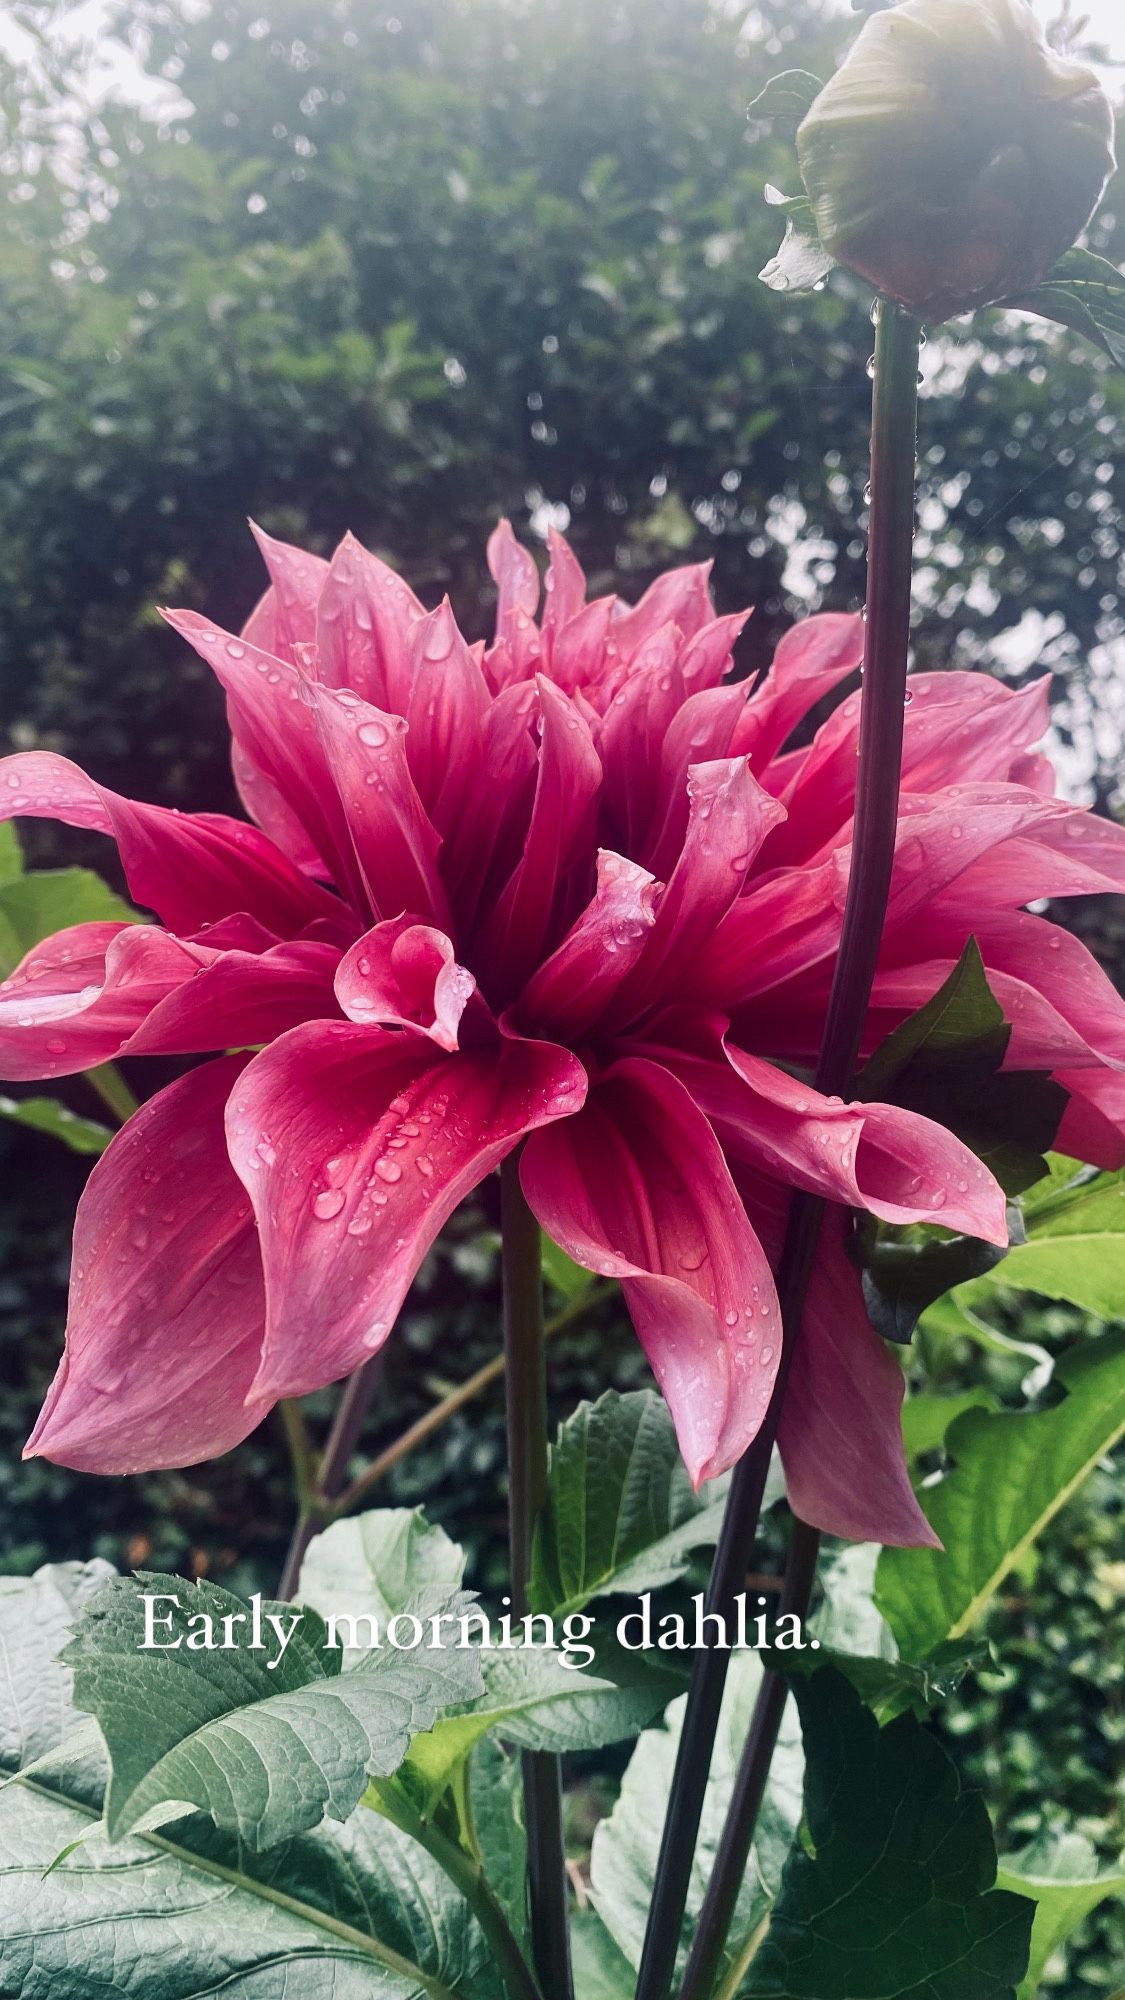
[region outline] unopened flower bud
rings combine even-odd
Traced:
[[[814,100],[797,133],[798,159],[822,244],[831,255],[918,316],[935,322],[1035,286],[1075,240],[1094,210],[1113,165],[1113,118],[1108,98],[1091,70],[1050,50],[1026,0],[908,0],[867,20],[841,68]]]

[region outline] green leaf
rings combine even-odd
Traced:
[[[934,1737],[913,1716],[903,1715],[882,1730],[841,1675],[828,1669],[796,1687],[806,1755],[805,1812],[814,1855],[793,1848],[769,1926],[739,1993],[747,2000],[937,2000],[1011,2000],[1025,1967],[1033,1907],[1010,1893],[994,1890],[995,1856],[987,1814],[979,1794],[963,1791],[956,1769]]]
[[[792,69],[778,73],[771,77],[747,107],[749,115],[760,118],[788,117],[799,123],[823,87],[822,81],[811,72],[799,69]]]
[[[849,1253],[859,1265],[864,1302],[871,1326],[883,1338],[896,1344],[908,1344],[923,1313],[948,1291],[989,1271],[1007,1257],[1009,1251],[965,1235],[946,1235],[918,1225],[897,1228],[864,1213],[856,1214],[848,1244]]]
[[[483,1738],[474,1748],[468,1763],[467,1792],[472,1832],[488,1886],[499,1901],[521,1946],[527,1942],[529,1930],[527,1899],[527,1841],[520,1753],[491,1735]]]
[[[682,1676],[673,1669],[619,1651],[603,1638],[598,1647],[599,1674],[562,1666],[554,1654],[529,1645],[481,1654],[485,1692],[413,1740],[403,1773],[421,1792],[428,1811],[474,1746],[492,1730],[521,1748],[562,1753],[592,1750],[636,1735],[682,1686]]]
[[[954,1644],[940,1650],[940,1655],[920,1665],[901,1661],[892,1632],[874,1602],[874,1582],[879,1550],[873,1543],[846,1546],[821,1570],[823,1597],[807,1628],[818,1649],[770,1650],[767,1663],[777,1672],[808,1676],[831,1664],[841,1671],[882,1723],[907,1709],[922,1717],[952,1692],[981,1655],[982,1648]]]
[[[261,1606],[284,1617],[292,1636],[284,1650],[274,1629],[264,1622],[259,1645],[248,1603],[206,1582],[191,1585],[174,1577],[113,1578],[83,1610],[63,1658],[74,1669],[74,1704],[96,1716],[109,1750],[112,1772],[106,1803],[107,1826],[112,1839],[127,1833],[152,1809],[169,1801],[200,1808],[258,1852],[314,1827],[325,1813],[343,1820],[360,1800],[370,1775],[390,1773],[401,1763],[413,1735],[430,1727],[441,1711],[478,1693],[481,1680],[477,1655],[454,1645],[370,1650],[356,1668],[342,1673],[340,1651],[325,1647],[325,1626],[315,1611],[305,1611],[292,1628],[293,1607]],[[143,1651],[146,1591],[177,1599],[154,1609],[173,1623],[153,1628],[170,1649]],[[420,1618],[467,1609],[470,1599],[418,1599],[413,1607]],[[231,1648],[203,1649],[199,1640],[209,1632],[213,1641],[234,1640]]]
[[[996,1409],[996,1401],[992,1393],[981,1385],[960,1393],[947,1395],[923,1392],[908,1396],[902,1409],[902,1424],[905,1453],[909,1463],[941,1447],[950,1424],[970,1408]]]
[[[1036,1905],[1027,1975],[1019,1990],[1018,2000],[1034,2000],[1046,1965],[1056,1950],[1092,1910],[1109,1897],[1125,1897],[1125,1862],[1119,1871],[1100,1872],[1097,1854],[1091,1843],[1079,1833],[1068,1833],[1061,1836],[1045,1835],[1020,1854],[1001,1860],[997,1884],[1031,1899]]]
[[[343,1619],[375,1618],[381,1631],[395,1615],[407,1611],[419,1596],[453,1597],[460,1588],[465,1570],[465,1553],[437,1526],[426,1522],[420,1509],[380,1509],[336,1522],[313,1538],[302,1564],[296,1598],[326,1619],[335,1615],[341,1637],[349,1635]],[[369,1652],[368,1645],[344,1646],[345,1669]],[[358,1624],[357,1638],[371,1628]]]
[[[680,1456],[670,1415],[664,1400],[650,1390],[621,1395],[610,1390],[593,1404],[583,1403],[561,1427],[551,1455],[548,1498],[535,1543],[531,1589],[532,1608],[562,1616],[605,1594],[638,1594],[664,1586],[682,1576],[693,1550],[717,1540],[725,1501],[726,1482],[715,1482],[696,1495]]]
[[[1029,1211],[1026,1218],[1026,1241],[1012,1248],[1001,1270],[984,1277],[957,1295],[967,1303],[980,1302],[998,1287],[1032,1291],[1054,1299],[1068,1301],[1106,1320],[1125,1316],[1125,1172],[1101,1174],[1083,1184],[1060,1188]]]
[[[113,1135],[110,1129],[98,1122],[77,1115],[58,1100],[38,1096],[17,1100],[0,1094],[0,1118],[45,1133],[62,1141],[74,1152],[85,1155],[100,1155],[108,1145]]]
[[[15,825],[11,820],[0,822],[0,888],[4,888],[23,874],[23,858]]]
[[[786,223],[785,234],[777,252],[767,262],[758,273],[759,279],[772,289],[779,291],[806,291],[820,288],[829,273],[835,266],[835,259],[824,249],[816,235],[801,228],[791,214]]]
[[[498,1984],[480,1931],[436,1864],[398,1830],[360,1812],[344,1827],[326,1825],[258,1857],[200,1813],[111,1845],[101,1822],[107,1775],[105,1747],[97,1730],[71,1703],[71,1673],[55,1657],[73,1619],[104,1585],[108,1564],[48,1565],[30,1579],[0,1579],[0,1674],[8,1691],[0,1722],[0,1768],[23,1773],[0,1790],[0,1961],[3,1992],[71,1996],[143,1991],[146,2000],[191,2000],[211,1990],[251,2000],[369,2000],[499,2000]]]
[[[266,1855],[254,1855],[202,1815],[192,1815],[153,1833],[110,1844],[99,1822],[102,1775],[96,1764],[62,1756],[0,1792],[0,1962],[5,1993],[49,1993],[65,2000],[93,1994],[144,1993],[144,2000],[188,2000],[218,1992],[238,2000],[407,2000],[499,2000],[499,1984],[481,1932],[437,1865],[409,1838],[373,1815],[359,1813],[344,1827],[324,1826]]]
[[[920,1324],[926,1338],[965,1338],[987,1353],[994,1353],[1007,1357],[1019,1356],[1031,1364],[1021,1385],[1024,1395],[1029,1397],[1041,1392],[1053,1377],[1055,1362],[1049,1351],[1037,1343],[1016,1339],[995,1329],[970,1309],[965,1297],[969,1286],[956,1293],[944,1296],[927,1309]]]
[[[76,1562],[42,1566],[31,1578],[0,1578],[0,1679],[5,1691],[0,1713],[0,1771],[19,1771],[59,1746],[67,1732],[81,1721],[71,1702],[71,1674],[57,1657],[70,1632],[75,1614],[113,1574],[110,1564],[97,1560],[84,1565]]]
[[[1073,248],[1064,254],[1034,291],[999,302],[1006,308],[1027,311],[1077,330],[1110,357],[1118,367],[1125,367],[1125,279],[1114,264],[1088,250]]]
[[[887,1037],[861,1071],[855,1094],[864,1101],[890,1100],[944,1124],[972,1149],[1011,1195],[1036,1183],[1046,1171],[1045,1153],[1053,1142],[1068,1096],[1045,1072],[1003,1073],[1001,1067],[1012,1032],[989,986],[978,944],[970,937],[957,965],[935,995]]]
[[[594,1274],[579,1265],[545,1232],[541,1232],[541,1257],[544,1274],[550,1283],[568,1303],[575,1301],[591,1290],[596,1282]]]
[[[576,2000],[632,2000],[636,1983],[634,1969],[618,1948],[601,1919],[591,1907],[574,1913],[571,1920],[571,1945]]]
[[[919,1661],[946,1639],[958,1639],[973,1626],[1005,1578],[1101,1458],[1125,1431],[1125,1334],[1107,1334],[1066,1354],[1055,1371],[1070,1393],[1058,1406],[1026,1414],[970,1409],[950,1427],[945,1447],[955,1466],[939,1482],[920,1489],[920,1502],[944,1549],[885,1549],[878,1565],[876,1599],[906,1659]]]
[[[635,1970],[639,1962],[684,1704],[680,1700],[669,1710],[664,1727],[645,1732],[632,1755],[614,1811],[595,1831],[590,1867],[592,1899],[616,1946]],[[735,1963],[770,1910],[799,1820],[802,1760],[796,1715],[787,1707],[749,1866],[739,1896],[723,1963]],[[713,1866],[736,1771],[763,1668],[754,1652],[733,1653],[693,1866],[680,1955],[685,1952]]]
[[[0,918],[16,943],[16,957],[0,966],[0,973],[6,975],[33,946],[58,931],[80,923],[99,921],[139,922],[144,919],[92,871],[84,868],[71,868],[54,871],[36,871],[6,880],[0,887]]]

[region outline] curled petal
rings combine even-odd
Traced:
[[[651,637],[667,624],[674,625],[685,640],[691,640],[704,629],[716,622],[708,585],[713,564],[709,561],[665,572],[650,585],[634,607],[618,605],[614,623],[614,641],[621,658],[630,668]]]
[[[685,687],[676,663],[681,644],[678,628],[667,624],[646,638],[639,652],[635,670],[624,681],[607,708],[596,742],[604,771],[601,803],[606,822],[622,846],[633,854],[640,851],[657,808],[663,751],[667,736],[685,700]]]
[[[0,1073],[6,1080],[21,1081],[67,1075],[115,1058],[151,1010],[167,995],[196,972],[198,961],[190,947],[154,927],[113,923],[87,923],[59,932],[33,948],[0,987]]]
[[[304,1394],[349,1372],[383,1344],[422,1258],[452,1211],[528,1130],[576,1110],[585,1095],[586,1075],[574,1057],[553,1045],[505,1039],[467,1053],[444,1054],[426,1037],[343,1023],[312,1023],[283,1036],[251,1063],[232,1093],[226,1121],[230,1156],[251,1197],[258,1220],[268,1297],[267,1333],[254,1394],[270,1398]]]
[[[998,1183],[967,1146],[938,1123],[896,1105],[844,1102],[821,1094],[767,1063],[728,1044],[726,1057],[746,1092],[730,1091],[724,1098],[718,1080],[703,1102],[725,1143],[758,1170],[848,1206],[861,1207],[890,1224],[935,1223],[1007,1247],[1006,1198]]]
[[[1061,1122],[1056,1142],[1059,1152],[1107,1170],[1116,1171],[1125,1166],[1125,1074],[1085,1068],[1072,1072],[1056,1070],[1056,1079],[1069,1093],[1068,1103]]]
[[[545,1230],[583,1267],[619,1278],[640,1339],[671,1410],[685,1462],[696,1484],[731,1466],[755,1436],[768,1405],[780,1351],[780,1317],[772,1276],[710,1126],[681,1083],[656,1063],[632,1057],[611,1067],[577,1116],[530,1137],[520,1163],[524,1193]]]
[[[77,1209],[65,1355],[24,1455],[42,1456],[84,1472],[125,1473],[192,1464],[232,1448],[260,1421],[269,1404],[250,1395],[265,1326],[262,1269],[251,1207],[226,1155],[223,1121],[226,1098],[246,1059],[233,1056],[199,1067],[148,1101],[123,1127],[93,1170]]]
[[[586,576],[568,542],[557,530],[550,528],[547,538],[549,561],[545,582],[545,601],[541,624],[544,659],[550,665],[553,647],[561,630],[582,610],[586,595]]]
[[[592,1027],[621,982],[640,957],[653,924],[657,883],[647,871],[620,855],[604,849],[599,851],[596,895],[552,955],[534,972],[519,1005],[520,1018],[540,1031],[576,1039]]]
[[[539,574],[534,558],[517,540],[507,518],[502,518],[487,542],[487,563],[498,593],[496,628],[497,640],[508,639],[511,614],[515,612],[530,620],[534,618],[538,609],[541,589]]]
[[[744,684],[727,687],[708,687],[688,696],[670,722],[661,744],[656,806],[645,839],[643,852],[654,873],[666,879],[683,846],[689,815],[688,773],[692,766],[727,758],[748,698]]]
[[[748,610],[711,619],[690,637],[681,657],[680,666],[685,685],[694,692],[716,688],[732,665],[732,648],[751,615]]]
[[[425,615],[424,608],[402,577],[348,534],[336,549],[319,599],[317,625],[319,655],[318,678],[328,687],[350,689],[378,709],[406,715],[410,697],[415,626]]]
[[[308,938],[270,945],[256,953],[235,949],[205,952],[199,939],[190,942],[199,963],[188,978],[157,1003],[121,1051],[127,1054],[184,1054],[262,1044],[304,1021],[337,1015],[332,980],[341,956],[337,945]]]
[[[617,681],[621,665],[611,631],[611,622],[616,599],[606,596],[583,605],[556,634],[551,657],[551,678],[559,686],[576,696],[581,693],[589,698],[596,712],[601,712]]]
[[[184,814],[163,807],[130,801],[99,785],[68,760],[46,752],[26,752],[0,760],[0,819],[22,816],[56,818],[69,825],[104,832],[116,840],[131,895],[174,930],[188,935],[238,912],[247,912],[279,936],[293,935],[319,919],[350,938],[355,924],[336,898],[312,882],[258,829],[218,814]]]
[[[453,945],[442,932],[401,918],[380,924],[364,935],[341,962],[336,978],[336,993],[345,1014],[354,1022],[419,1028],[444,1050],[456,1050],[460,1020],[476,985],[473,975],[456,963]]]

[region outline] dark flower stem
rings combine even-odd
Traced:
[[[314,1473],[303,1420],[297,1403],[287,1400],[280,1407],[294,1471],[299,1513],[289,1545],[278,1588],[279,1599],[290,1601],[296,1591],[303,1558],[314,1535],[333,1517],[334,1506],[345,1485],[348,1465],[357,1443],[373,1395],[384,1369],[384,1355],[380,1350],[348,1378],[335,1413],[323,1455]]]
[[[521,1190],[518,1149],[500,1168],[504,1339],[506,1378],[512,1616],[518,1621],[527,1613],[535,1525],[547,1492],[548,1440],[540,1230]],[[533,1960],[543,1992],[553,2000],[571,2000],[573,1989],[569,1947],[566,1859],[563,1836],[560,1758],[549,1753],[523,1752],[522,1768],[528,1843],[528,1869]]]
[[[897,822],[909,629],[916,449],[917,377],[921,327],[916,320],[884,301],[879,312],[875,345],[866,642],[852,858],[842,930],[815,1082],[825,1094],[844,1094],[850,1085],[874,977],[890,887]],[[637,2000],[666,2000],[672,1982],[729,1656],[715,1647],[697,1653],[673,1778],[638,1981]],[[778,1377],[763,1427],[735,1471],[707,1595],[707,1610],[727,1615],[751,1562],[765,1484],[825,1206],[818,1198],[799,1192],[792,1198],[778,1279],[784,1334]],[[761,1763],[767,1735],[764,1724],[749,1748]],[[761,1781],[765,1778],[781,1713],[779,1705]],[[754,1772],[744,1792],[756,1815]],[[681,2000],[706,1988],[682,1988]]]

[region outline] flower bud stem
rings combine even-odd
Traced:
[[[518,1148],[500,1166],[504,1337],[506,1376],[512,1618],[518,1621],[530,1610],[529,1590],[535,1525],[547,1493],[548,1437],[540,1230],[521,1189]],[[533,1958],[543,1993],[552,2000],[571,2000],[573,1990],[569,1948],[567,1880],[562,1820],[561,1765],[556,1754],[524,1751],[522,1767],[528,1846],[528,1867]]]
[[[921,328],[918,321],[884,300],[877,323],[873,393],[867,623],[852,857],[844,917],[815,1083],[826,1094],[848,1093],[874,978],[889,894],[897,824],[908,648],[916,458],[917,376]],[[730,1654],[710,1647],[697,1653],[678,1750],[638,1979],[635,2000],[666,2000],[674,1974],[694,1856]],[[791,1202],[778,1279],[784,1329],[782,1357],[771,1403],[761,1430],[735,1470],[706,1599],[706,1611],[728,1616],[751,1562],[764,1490],[824,1212],[822,1200],[798,1191]],[[784,1694],[768,1676],[759,1698],[712,1884],[679,2000],[705,2000],[721,1956],[780,1725]],[[798,1523],[790,1559],[800,1567],[788,1586],[809,1600],[818,1538]]]

